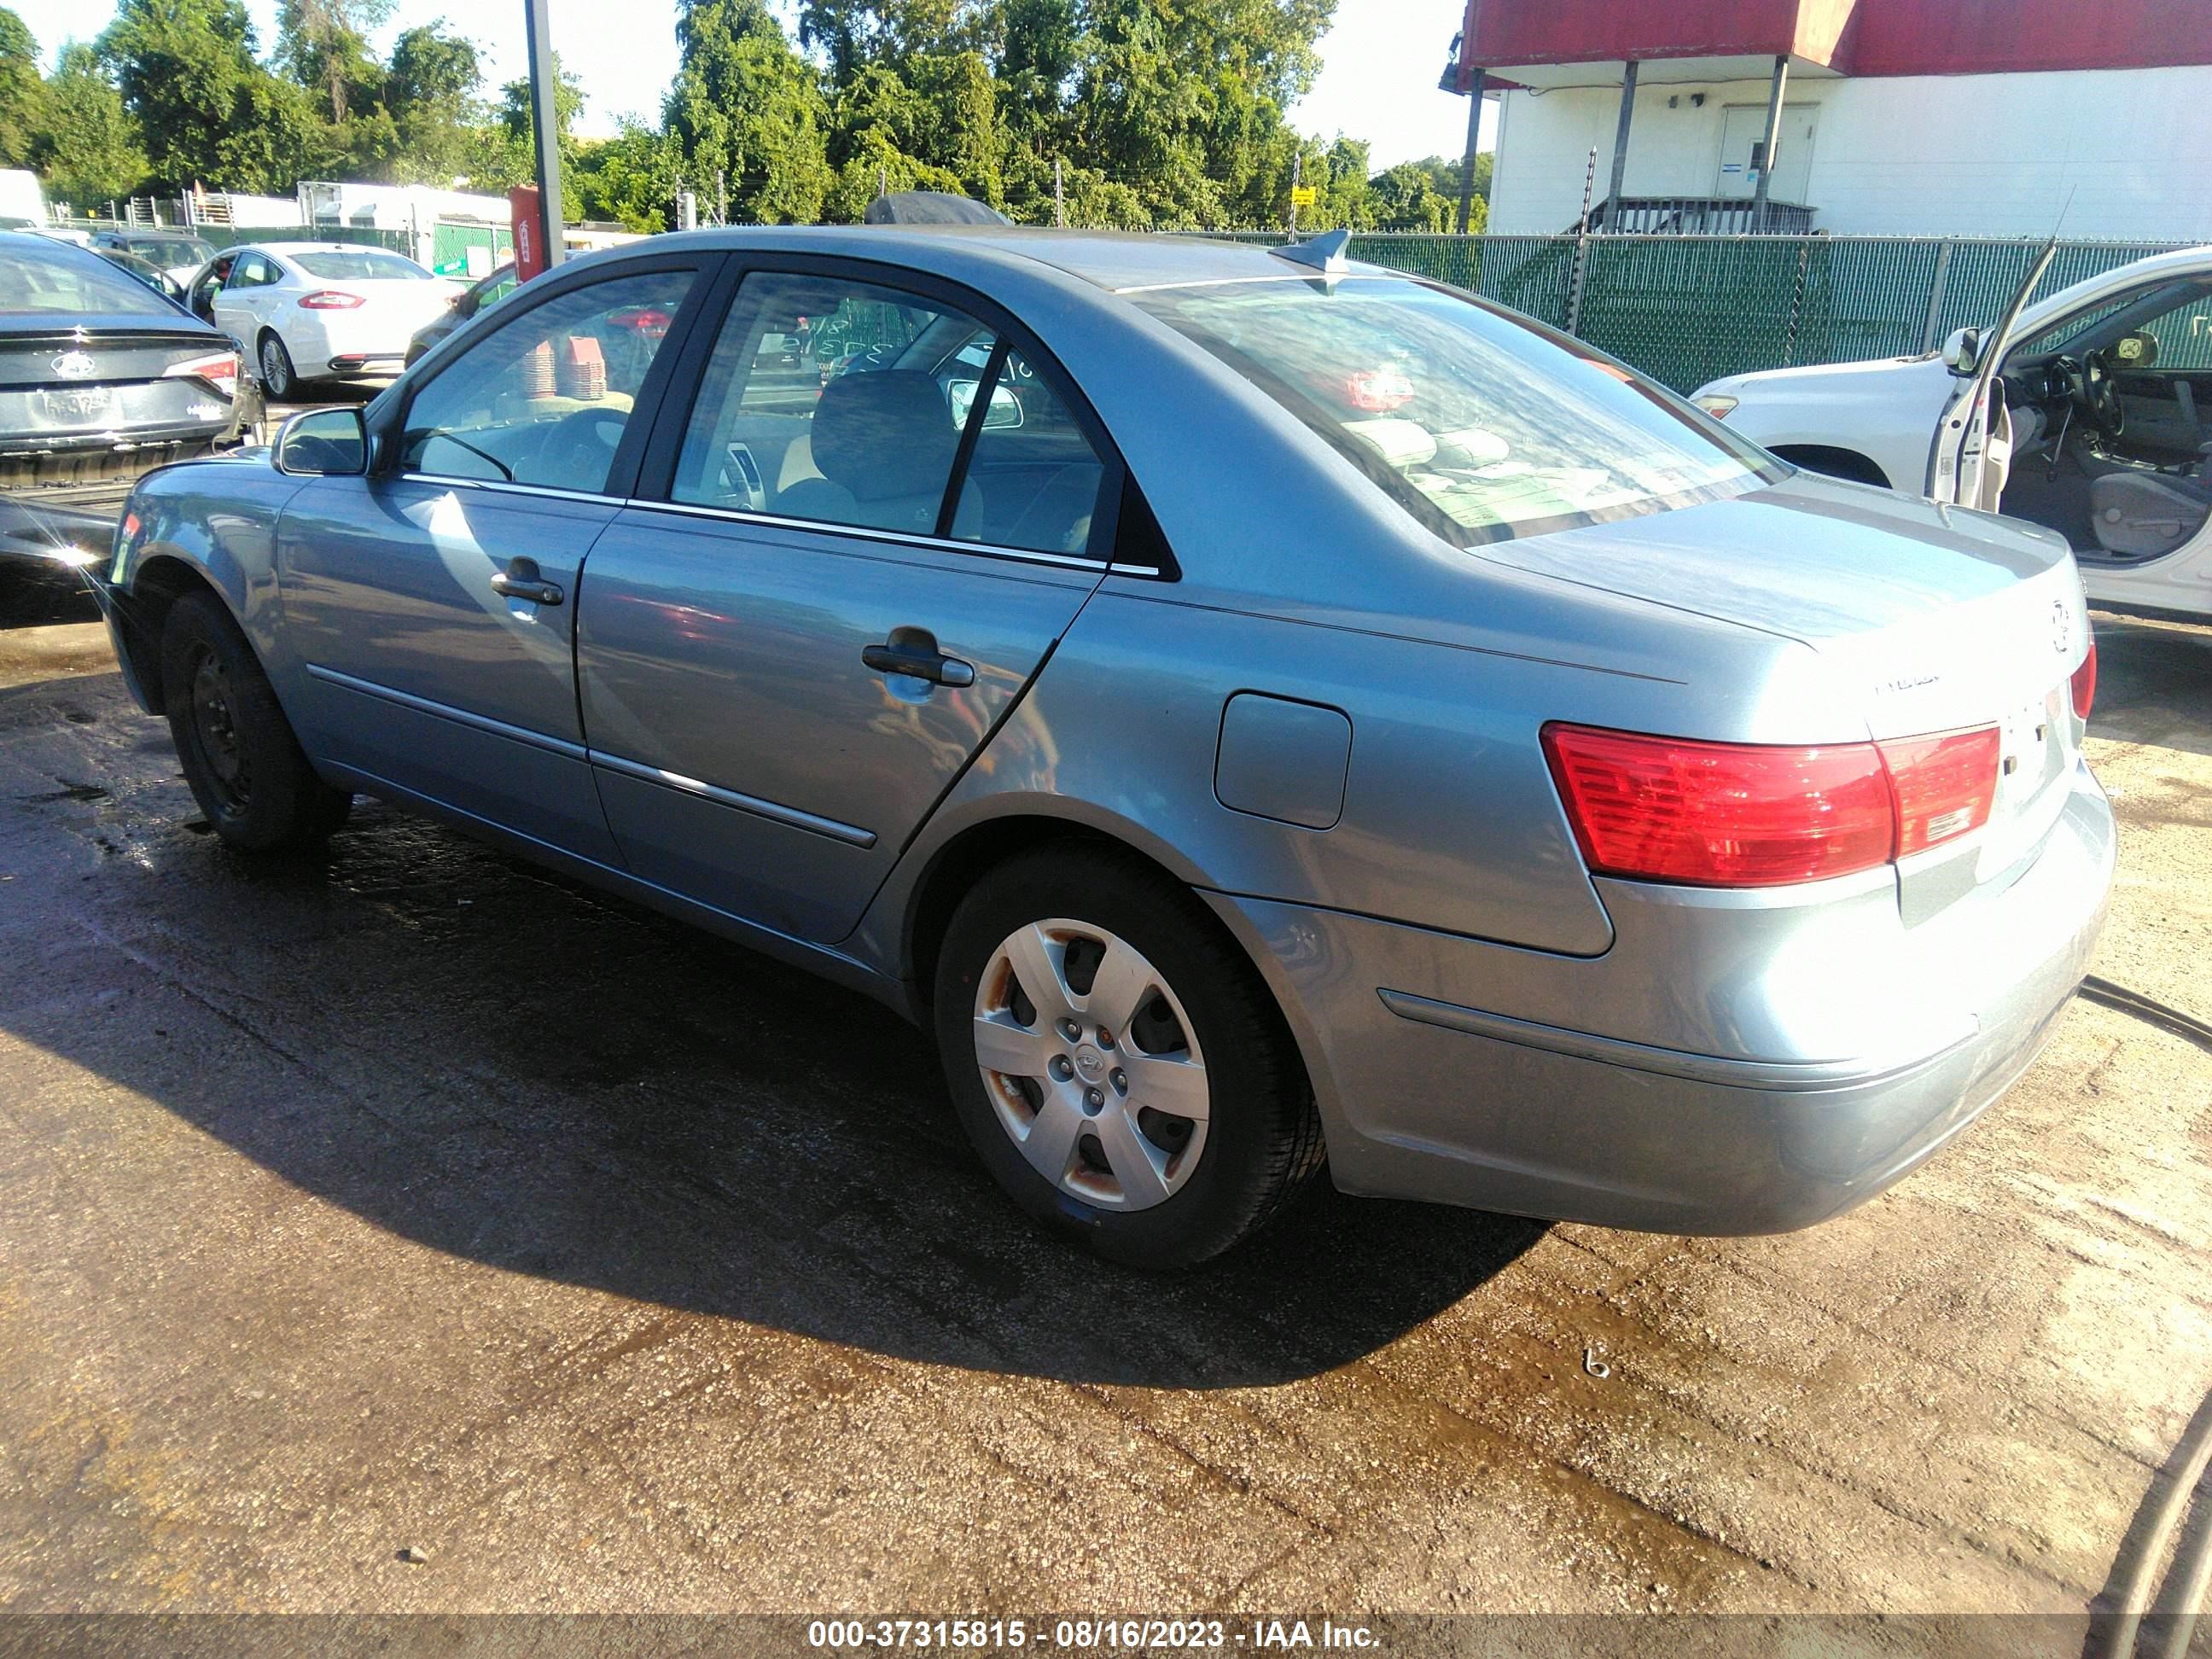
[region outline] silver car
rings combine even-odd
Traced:
[[[1299,249],[984,228],[711,231],[568,264],[447,338],[369,406],[297,416],[270,454],[167,468],[136,489],[109,574],[120,653],[141,702],[168,718],[194,796],[225,842],[268,853],[329,836],[359,791],[432,811],[507,848],[854,988],[935,1030],[954,1107],[990,1173],[1032,1214],[1133,1264],[1193,1264],[1251,1233],[1322,1169],[1343,1189],[1677,1233],[1802,1227],[1869,1198],[1954,1137],[2027,1066],[2086,970],[2114,865],[2112,817],[2081,757],[2095,662],[2078,574],[2057,538],[2009,521],[1796,472],[1608,358],[1460,291],[1346,262],[1335,238]],[[800,322],[849,361],[827,384],[775,348]]]

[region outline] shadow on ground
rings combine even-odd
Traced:
[[[963,1142],[925,1038],[872,1002],[368,802],[325,858],[270,866],[240,860],[194,827],[162,728],[130,709],[112,675],[0,692],[7,757],[58,782],[0,792],[0,863],[26,873],[0,915],[0,960],[44,958],[43,974],[0,994],[0,1029],[158,1103],[295,1185],[396,1233],[457,1256],[703,1315],[741,1319],[891,1355],[1069,1380],[1201,1388],[1282,1382],[1357,1360],[1466,1296],[1540,1238],[1540,1224],[1479,1213],[1348,1199],[1324,1188],[1247,1248],[1194,1274],[1167,1279],[1118,1270],[1036,1229],[999,1196]]]

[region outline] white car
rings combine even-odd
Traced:
[[[1744,435],[1807,469],[2013,515],[2061,533],[2075,551],[2093,601],[2125,610],[2212,621],[2212,246],[2160,254],[2084,281],[2031,307],[2022,304],[2042,266],[1996,327],[1959,330],[1936,355],[1728,376],[1698,390],[1693,401]]]
[[[302,382],[323,379],[355,379],[398,374],[414,331],[447,309],[453,287],[414,261],[395,252],[355,244],[300,243],[245,246],[224,251],[201,271],[189,289],[190,307],[238,340],[256,368],[266,397],[274,403],[293,398]]]

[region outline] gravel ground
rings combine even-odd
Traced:
[[[2212,1373],[2212,1052],[2114,1010],[2077,1000],[2044,1057],[2003,1103],[1936,1162],[1870,1206],[1806,1234],[1721,1243],[1322,1197],[1252,1247],[1197,1277],[1164,1282],[1104,1267],[1030,1231],[970,1164],[921,1039],[860,1000],[368,803],[325,860],[266,871],[234,860],[197,824],[161,726],[130,708],[94,630],[0,632],[0,1607],[112,1610],[1451,1611],[2081,1613],[2100,1595]],[[2123,817],[2122,876],[2099,974],[2212,1019],[2212,632],[2106,620],[2093,756]]]

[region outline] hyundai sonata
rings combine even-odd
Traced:
[[[168,718],[194,796],[224,842],[261,853],[327,837],[359,791],[436,813],[507,848],[860,989],[934,1030],[953,1104],[985,1166],[1021,1206],[1124,1261],[1186,1265],[1247,1236],[1323,1168],[1340,1188],[1650,1230],[1726,1234],[1803,1226],[1868,1199],[1955,1136],[2026,1067],[2086,970],[2113,866],[2112,818],[2081,757],[2095,664],[2078,573],[2058,538],[2001,519],[1798,472],[1580,343],[1448,287],[1346,262],[1340,236],[1289,249],[1000,228],[726,230],[661,238],[539,277],[440,344],[369,406],[297,416],[270,454],[168,468],[137,489],[110,572],[120,653],[142,702]],[[801,319],[828,382],[783,362]]]

